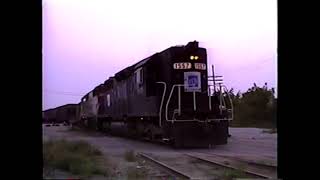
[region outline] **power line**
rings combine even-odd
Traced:
[[[52,90],[44,89],[44,91],[51,92],[63,93],[67,93],[78,94],[85,94],[81,92],[72,92],[68,91],[70,92],[66,91],[62,91]]]
[[[67,92],[57,91],[44,90],[45,93],[47,93],[51,94],[49,93],[54,94],[64,95],[75,96],[83,96],[83,94],[71,92]]]
[[[232,69],[238,71],[247,70],[253,68],[261,68],[261,65],[263,65],[268,62],[269,62],[274,59],[274,56],[270,57],[263,59],[265,60],[259,61],[253,64],[257,64],[255,65],[250,64],[250,65],[234,69]]]
[[[47,93],[52,94],[60,95],[69,96],[74,96],[81,97],[83,95],[77,95],[69,94],[55,93],[45,92],[45,93],[49,94]]]

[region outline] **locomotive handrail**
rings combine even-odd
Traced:
[[[222,102],[223,96],[221,86],[219,86],[220,94],[219,101],[219,105],[220,115],[222,115],[222,105],[223,107]]]
[[[164,89],[161,101],[159,113],[159,127],[161,127],[162,126],[161,121],[162,108],[165,95],[166,91],[166,83],[161,81],[162,82],[157,82],[155,83],[163,84],[164,85]]]
[[[180,87],[185,86],[184,84],[174,84],[171,89],[166,105],[166,111],[165,113],[166,121],[172,122],[172,123],[176,120],[172,119],[168,119],[168,108],[173,92],[175,87],[179,87],[180,90]],[[229,99],[231,107],[231,118],[225,118],[211,119],[207,119],[207,121],[212,121],[233,120],[233,115],[234,117],[233,110],[233,104],[230,95],[229,95],[227,87],[225,85],[221,85],[226,91],[228,93],[226,93]],[[195,119],[191,119],[189,120],[179,120],[179,122],[186,122],[190,121],[205,122]],[[178,101],[178,113],[180,112],[181,114],[180,104]],[[162,100],[160,107],[161,105],[161,110],[162,108],[164,98],[164,94]],[[178,98],[179,102],[181,99],[180,94],[178,91]],[[220,95],[222,95],[222,91],[220,91]],[[224,100],[223,98],[224,104],[225,105],[226,105]],[[195,94],[195,92],[192,93]],[[222,104],[222,103],[223,102],[219,103]],[[164,82],[163,84],[165,84]]]
[[[195,91],[193,91],[193,106],[195,112],[196,110],[196,98]]]
[[[231,110],[231,118],[227,118],[227,120],[233,120],[234,114],[234,108],[232,100],[228,92],[228,88],[224,85],[221,85],[221,87],[223,87],[227,95],[230,102]],[[226,104],[222,94],[222,90],[220,90],[220,104],[219,102],[220,106],[219,105],[220,113],[222,109],[221,108],[223,103],[226,108]],[[211,91],[210,87],[215,87],[211,84],[210,86],[208,83],[208,87],[209,91]],[[211,96],[211,92],[209,92],[209,103],[210,101],[211,103]],[[217,85],[214,85],[216,86],[218,86],[219,88],[220,84]],[[209,104],[209,108],[210,110],[210,105],[212,104],[210,103]],[[217,120],[221,120],[219,119],[214,119]]]
[[[164,91],[162,96],[161,105],[160,103],[159,118],[159,125],[161,128],[162,124],[162,118],[161,116],[162,112],[162,108],[166,92],[166,83],[164,82],[157,82],[155,83],[163,84],[164,86]],[[169,96],[168,99],[167,103],[166,104],[166,121],[172,122],[173,124],[174,120],[169,120],[168,117],[168,106],[173,92],[174,88],[178,86],[179,88],[185,85],[183,84],[177,84],[173,85]],[[196,120],[178,120],[182,122],[195,121],[202,122],[204,121]],[[181,114],[181,109],[179,109],[178,110]],[[177,95],[181,95],[180,93]],[[181,98],[180,96],[179,99]]]
[[[171,89],[170,94],[167,101],[166,106],[166,115],[165,113],[166,117],[166,121],[170,121],[172,122],[175,120],[168,120],[168,106],[171,99],[172,94],[175,87],[180,86],[178,87],[185,86],[184,84],[174,84]],[[181,112],[181,109],[177,110],[180,112]],[[179,99],[180,101],[180,97],[178,97]],[[177,94],[180,95],[180,94],[181,93]],[[180,108],[182,107],[177,107]]]
[[[210,86],[208,86],[208,91],[209,105],[209,110],[211,111],[212,110],[211,103],[211,93]]]
[[[226,90],[227,93],[226,93],[229,99],[231,107],[231,120],[233,120],[234,114],[234,109],[232,100],[228,92],[228,90],[226,86],[224,85],[222,85]]]
[[[178,88],[178,114],[180,117],[181,113],[181,86],[178,86],[179,90]]]

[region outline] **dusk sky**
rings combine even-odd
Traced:
[[[244,92],[255,83],[261,87],[266,81],[269,87],[277,87],[277,0],[236,0],[232,1],[226,0],[199,0],[195,1],[181,0],[115,0],[43,0],[43,110],[70,103],[78,103],[81,97],[108,78],[124,68],[168,47],[178,45],[184,45],[191,41],[198,40],[201,47],[207,48],[208,58],[208,65],[215,64],[216,75],[223,75],[224,83],[230,88]]]

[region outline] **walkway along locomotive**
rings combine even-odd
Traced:
[[[228,137],[228,126],[229,122],[233,117],[233,112],[232,103],[225,87],[221,83],[217,90],[210,85],[208,79],[207,56],[206,49],[198,46],[198,42],[194,41],[184,46],[174,46],[153,55],[135,64],[124,69],[113,76],[84,96],[79,104],[79,119],[72,124],[80,124],[106,132],[111,131],[111,124],[114,122],[122,122],[125,126],[129,137],[141,137],[148,138],[152,140],[163,140],[171,143],[176,147],[206,147],[213,145],[226,144]]]

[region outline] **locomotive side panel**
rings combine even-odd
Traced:
[[[106,90],[105,94],[103,94],[103,102],[102,100],[100,105],[101,107],[101,113],[100,113],[102,116],[111,117],[113,110],[113,106],[114,96],[112,90],[113,89],[110,89]]]
[[[89,110],[90,117],[96,117],[98,113],[98,96],[93,94],[93,93],[92,91],[89,95],[90,99],[89,97],[90,108],[91,107]]]
[[[82,103],[79,103],[75,105],[74,110],[75,111],[74,118],[71,118],[70,121],[71,124],[75,124],[79,122],[80,122],[80,104]]]
[[[78,106],[78,104],[68,104],[66,105],[60,106],[53,109],[50,109],[43,112],[44,119],[49,123],[59,123],[66,122],[75,121],[76,117],[78,114],[77,110]]]
[[[57,123],[61,123],[67,120],[65,119],[67,118],[66,115],[67,115],[66,111],[67,109],[63,107],[58,107],[56,113],[56,121]]]
[[[56,108],[55,109],[51,109],[44,111],[43,115],[44,113],[44,116],[45,122],[49,123],[56,122]]]
[[[68,109],[68,113],[67,111],[68,115],[66,116],[68,116],[67,121],[69,123],[75,122],[77,119],[78,104],[73,104],[75,105],[71,105]]]
[[[127,85],[126,80],[121,80],[123,81],[117,81],[115,82],[113,92],[114,92],[113,101],[113,107],[112,116],[113,118],[118,120],[122,120],[122,118],[128,114],[127,96],[127,92],[126,91]]]
[[[127,81],[129,85],[127,88],[128,96],[128,116],[133,117],[157,116],[158,113],[156,101],[157,98],[154,96],[147,96],[147,83],[146,79],[148,70],[145,63],[142,67],[137,68],[133,73],[127,80]]]

